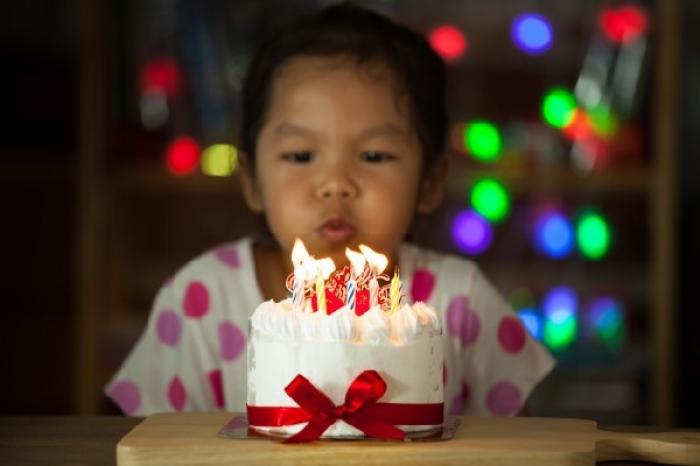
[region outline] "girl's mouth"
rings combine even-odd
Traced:
[[[355,234],[356,229],[353,225],[341,218],[332,218],[323,223],[318,229],[319,234],[327,240],[333,242],[345,242]]]

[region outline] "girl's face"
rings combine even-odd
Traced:
[[[405,104],[396,91],[393,77],[384,67],[368,65],[358,67],[352,60],[339,58],[298,57],[281,68],[273,82],[265,121],[258,135],[255,174],[243,169],[244,190],[249,204],[255,211],[264,212],[270,229],[288,258],[296,238],[301,238],[311,254],[318,258],[331,257],[338,266],[346,263],[345,248],[365,244],[391,257],[406,234],[416,210],[430,210],[440,199],[439,183],[422,182],[422,161],[421,146]]]

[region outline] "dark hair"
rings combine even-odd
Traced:
[[[349,3],[343,3],[328,7],[297,21],[280,31],[258,49],[247,71],[242,88],[242,114],[240,147],[254,165],[257,138],[266,114],[271,86],[277,70],[290,59],[297,56],[318,56],[323,57],[346,56],[356,59],[358,63],[379,62],[387,66],[409,99],[410,116],[416,128],[422,148],[425,168],[432,167],[445,149],[446,115],[444,98],[445,86],[445,66],[440,56],[436,54],[422,35],[399,24],[384,16]]]

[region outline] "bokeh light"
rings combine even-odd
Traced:
[[[491,242],[493,233],[490,225],[487,220],[473,210],[469,209],[461,212],[457,214],[453,221],[451,230],[454,243],[459,249],[468,254],[478,254],[486,250]]]
[[[473,187],[471,193],[470,198],[473,208],[486,219],[492,222],[500,222],[506,217],[510,209],[510,198],[508,193],[503,185],[494,179],[487,178],[478,181]]]
[[[509,301],[514,309],[518,309],[530,307],[535,307],[536,303],[534,294],[529,288],[525,287],[519,287],[512,290],[509,295]]]
[[[472,121],[465,126],[464,139],[464,144],[468,151],[476,159],[483,162],[493,162],[499,158],[501,151],[501,137],[499,132],[495,125],[486,121]]]
[[[160,57],[152,60],[146,65],[141,74],[140,79],[140,89],[142,93],[162,93],[171,97],[179,93],[181,86],[181,73],[177,64],[172,58],[166,57]]]
[[[529,13],[518,16],[513,22],[511,28],[511,35],[514,42],[521,50],[529,54],[540,54],[549,50],[552,44],[552,28],[550,23],[547,18],[539,14]]]
[[[166,165],[169,171],[176,175],[182,175],[192,173],[199,163],[200,153],[200,149],[198,143],[193,139],[189,137],[178,137],[169,144],[166,150]]]
[[[454,62],[463,56],[467,48],[467,41],[463,33],[456,27],[449,25],[443,25],[434,29],[429,36],[429,41],[433,49],[447,62]]]
[[[621,303],[614,298],[605,296],[594,299],[588,307],[587,316],[587,325],[591,333],[605,346],[609,349],[614,350],[620,349],[623,345],[626,337],[626,329],[624,319],[624,312]]]
[[[649,22],[647,12],[637,5],[630,4],[615,8],[607,8],[603,9],[599,17],[599,24],[605,35],[611,41],[618,44],[627,44],[635,41],[647,31]]]
[[[606,138],[613,136],[618,131],[619,123],[618,118],[609,105],[603,104],[599,104],[593,108],[588,112],[589,120],[594,131],[599,135]]]
[[[578,329],[577,315],[578,299],[575,292],[571,289],[567,287],[557,287],[549,291],[543,299],[542,308],[545,316],[545,320],[543,332],[543,340],[548,347],[554,351],[559,351],[568,347],[575,341]]]
[[[524,308],[517,310],[517,315],[532,336],[538,340],[541,340],[543,327],[542,321],[543,321],[541,313],[537,310],[533,308]]]
[[[545,121],[550,125],[556,128],[563,128],[570,124],[574,119],[576,107],[576,102],[572,92],[564,88],[557,87],[550,90],[544,97],[542,105],[542,114]]]
[[[598,210],[588,209],[579,214],[576,230],[577,244],[582,255],[588,259],[593,260],[599,260],[606,256],[609,251],[611,239],[611,234],[608,222]]]
[[[570,222],[562,212],[551,208],[550,210],[543,212],[535,222],[535,244],[538,251],[552,258],[558,259],[563,258],[570,254],[574,246],[574,234],[573,227]]]
[[[229,176],[237,169],[237,150],[235,146],[228,144],[213,144],[205,149],[202,154],[202,172],[207,175],[212,176]]]

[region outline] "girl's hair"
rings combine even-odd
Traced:
[[[314,14],[304,17],[283,29],[262,45],[255,55],[248,69],[243,83],[242,96],[241,150],[248,156],[251,164],[255,164],[256,140],[265,120],[271,87],[277,71],[292,58],[300,56],[327,57],[350,57],[359,64],[378,63],[385,65],[393,74],[399,86],[396,93],[408,96],[410,117],[416,129],[422,147],[424,168],[430,169],[443,153],[445,148],[446,114],[444,98],[445,88],[445,66],[440,56],[435,53],[423,36],[379,14],[359,7],[350,3],[342,3],[321,10]]]

